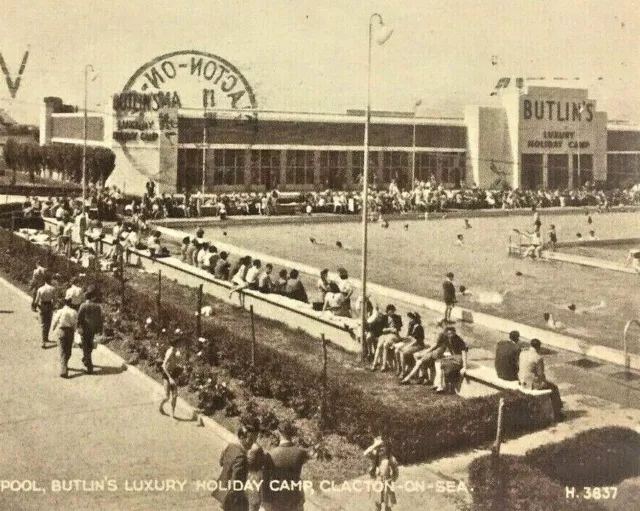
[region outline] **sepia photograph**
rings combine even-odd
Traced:
[[[5,0],[0,26],[0,380],[0,511],[429,511],[629,511],[640,507],[640,1],[516,0],[389,0],[85,1]]]

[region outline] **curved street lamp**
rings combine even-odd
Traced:
[[[86,159],[87,151],[87,122],[88,84],[88,73],[90,69],[93,74],[95,71],[91,63],[84,66],[84,104],[83,127],[83,142],[82,165],[82,213],[84,217],[86,210]]]
[[[365,359],[365,340],[366,336],[367,300],[366,290],[367,276],[367,253],[368,235],[367,231],[368,209],[368,182],[369,160],[369,132],[371,112],[371,78],[372,44],[373,39],[379,45],[384,44],[392,35],[393,29],[385,25],[382,17],[379,13],[375,13],[370,16],[369,26],[368,49],[367,86],[367,103],[365,119],[364,139],[363,178],[362,215],[362,255],[361,278],[362,291],[361,308],[361,333],[362,350],[361,354],[363,362]],[[374,20],[378,21],[374,35]]]

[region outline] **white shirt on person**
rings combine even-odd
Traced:
[[[71,300],[71,305],[77,306],[81,305],[84,300],[84,291],[77,285],[74,284],[68,288],[65,293],[65,300]]]
[[[55,312],[52,323],[52,330],[54,331],[60,328],[68,328],[75,329],[77,322],[77,312],[72,308],[66,305],[59,309]]]
[[[339,279],[336,283],[340,291],[345,297],[346,298],[350,298],[354,290],[353,286],[352,285],[349,281],[348,279]]]
[[[235,284],[236,284],[240,285],[245,283],[245,278],[244,280],[245,275],[247,272],[246,266],[242,264],[236,274],[232,277],[231,281]]]
[[[245,281],[249,284],[253,284],[258,282],[258,278],[260,274],[261,270],[261,269],[254,266],[251,266],[247,271],[245,278]]]

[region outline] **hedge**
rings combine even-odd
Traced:
[[[561,442],[540,447],[522,456],[501,456],[499,466],[495,468],[491,455],[476,459],[469,467],[469,485],[473,490],[473,510],[541,510],[600,510],[604,509],[596,500],[566,499],[566,487],[574,487],[578,496],[583,497],[583,487],[599,487],[614,486],[623,480],[640,475],[640,434],[631,429],[616,427],[608,427],[586,431]]]
[[[369,444],[373,436],[383,434],[387,436],[394,454],[402,464],[420,462],[447,451],[477,446],[494,439],[499,398],[504,397],[504,435],[509,436],[531,429],[537,406],[534,398],[515,391],[470,399],[437,399],[417,410],[409,409],[401,403],[385,402],[354,385],[347,377],[332,373],[327,384],[323,428],[325,432],[343,435],[350,441],[363,447]],[[228,414],[235,414],[232,396],[216,380],[216,367],[224,368],[231,377],[243,380],[254,395],[278,399],[291,408],[302,418],[317,418],[322,399],[322,377],[321,368],[299,360],[294,353],[280,351],[265,343],[258,342],[255,367],[251,363],[251,340],[230,330],[214,318],[202,318],[202,336],[210,341],[203,344],[195,339],[194,331],[195,325],[193,309],[163,297],[161,323],[157,328],[181,328],[192,340],[186,350],[189,354],[181,379],[181,383],[200,390],[202,409],[212,412],[224,408]],[[132,357],[150,360],[152,366],[159,368],[166,341],[144,327],[145,317],[155,316],[156,298],[126,285],[126,304],[115,327],[125,334]],[[34,246],[22,238],[14,237],[14,253],[7,252],[8,232],[0,232],[0,265],[11,277],[26,284],[38,258],[47,258],[50,271],[58,273],[60,282],[65,282],[80,271],[85,271],[41,247]],[[119,305],[121,284],[116,275],[96,273],[88,276],[97,282],[106,303]]]
[[[70,180],[78,184],[82,182],[82,169],[83,146],[79,144],[49,144],[41,147],[36,141],[22,141],[12,138],[8,138],[3,153],[6,166],[14,171],[21,169],[28,171],[32,182],[36,173],[43,175],[45,170],[56,171]],[[89,183],[104,183],[115,167],[115,154],[110,148],[89,146],[86,149],[86,178]]]

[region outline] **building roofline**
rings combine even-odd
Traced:
[[[339,113],[288,112],[242,109],[244,110],[213,110],[218,118],[227,119],[237,118],[239,114],[253,115],[254,111],[259,120],[290,122],[300,121],[334,123],[345,123],[364,124],[364,115],[351,115]],[[415,124],[420,125],[434,125],[466,127],[464,118],[442,117],[443,118],[427,117],[399,116],[393,117],[372,115],[371,121],[376,124],[409,125]],[[180,108],[179,116],[197,118],[202,117],[205,109]]]

